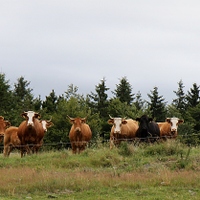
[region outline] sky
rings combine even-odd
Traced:
[[[106,85],[109,89],[108,93],[115,90],[117,85],[123,77],[126,77],[132,88],[132,93],[141,93],[143,99],[148,99],[147,95],[156,87],[158,87],[158,93],[170,104],[176,97],[174,91],[178,91],[178,82],[182,80],[185,93],[192,88],[194,83],[200,85],[200,1],[196,0],[150,0],[33,0],[0,0],[0,69],[12,87],[16,83],[18,78],[23,77],[30,82],[30,88],[32,88],[34,96],[44,98],[50,94],[53,89],[58,96],[63,94],[68,90],[68,86],[72,84],[78,88],[78,93],[85,95],[95,91],[95,86],[99,84],[103,78],[106,80]]]

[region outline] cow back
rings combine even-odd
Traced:
[[[138,122],[134,120],[130,119],[125,120],[128,122],[125,124],[122,123],[121,126],[121,130],[120,134],[115,134],[114,131],[114,125],[112,126],[111,131],[111,136],[113,136],[117,138],[134,138],[137,130],[138,128]]]

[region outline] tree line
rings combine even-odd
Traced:
[[[185,94],[184,87],[185,87],[181,79],[178,83],[177,90],[174,91],[176,98],[173,99],[171,104],[167,104],[164,97],[159,94],[158,87],[154,87],[147,95],[149,100],[142,99],[140,91],[135,94],[132,91],[132,87],[127,78],[123,76],[116,85],[116,89],[112,91],[113,97],[109,97],[108,94],[109,89],[106,85],[106,79],[104,78],[96,85],[94,87],[94,91],[86,95],[78,94],[78,87],[72,84],[68,86],[62,95],[57,96],[53,88],[43,101],[40,96],[34,98],[33,89],[30,88],[30,82],[22,76],[17,79],[12,89],[4,73],[0,73],[0,94],[1,98],[0,113],[4,118],[10,121],[13,126],[18,126],[23,120],[20,114],[24,111],[32,110],[40,113],[42,119],[52,119],[54,126],[50,128],[45,136],[44,141],[46,143],[68,143],[69,141],[68,134],[71,127],[66,115],[73,117],[87,117],[87,122],[91,127],[93,135],[93,140],[102,139],[108,141],[111,127],[107,122],[110,115],[114,117],[123,117],[135,119],[145,114],[154,118],[155,121],[165,121],[166,117],[172,117],[174,116],[184,120],[184,124],[179,127],[179,134],[186,136],[184,142],[191,144],[197,144],[200,140],[198,133],[200,129],[200,102],[199,87],[195,82],[192,86]]]

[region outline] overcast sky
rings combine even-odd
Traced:
[[[100,0],[0,0],[0,65],[1,73],[5,73],[7,81],[9,79],[11,85],[17,82],[17,79],[22,76],[29,81],[35,97],[40,95],[44,99],[54,88],[56,95],[64,94],[70,84],[77,86],[79,94],[88,94],[95,91],[95,85],[99,84],[102,78],[106,78],[106,85],[112,92],[116,87],[122,77],[126,77],[131,84],[133,93],[141,92],[143,99],[148,99],[147,95],[154,87],[158,87],[158,92],[170,103],[176,97],[173,91],[177,91],[178,87],[178,83],[181,79],[186,93],[196,83],[200,85],[200,1],[194,0]]]

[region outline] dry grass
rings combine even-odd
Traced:
[[[138,148],[128,147],[132,153],[123,156],[124,149],[115,149],[111,152],[109,148],[93,149],[89,149],[80,155],[72,155],[70,151],[40,153],[42,154],[29,156],[21,159],[17,154],[11,155],[9,159],[0,158],[0,198],[5,199],[21,199],[29,197],[36,199],[42,199],[58,197],[61,199],[81,199],[97,199],[173,199],[179,197],[179,199],[200,199],[200,162],[197,148],[191,151],[189,156],[187,156],[188,148],[184,146],[181,150],[181,156],[176,152],[167,156],[163,151],[162,157],[156,153],[161,151],[165,147],[156,146],[154,147],[144,147]],[[169,152],[169,146],[165,151]],[[168,198],[166,194],[172,194]]]

